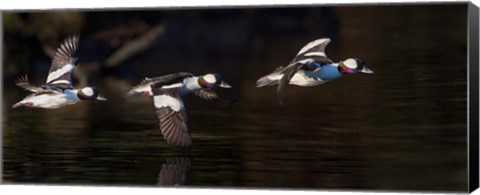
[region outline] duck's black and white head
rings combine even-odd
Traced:
[[[78,98],[82,100],[99,100],[103,101],[108,100],[100,94],[100,90],[98,88],[92,87],[85,87],[83,88],[78,90],[77,93]]]
[[[353,74],[359,72],[367,74],[372,74],[375,72],[374,71],[368,68],[363,60],[356,58],[349,58],[344,61],[340,62],[339,61],[338,68],[341,74]]]
[[[206,88],[210,89],[218,87],[227,88],[231,88],[231,86],[225,82],[219,74],[205,74],[207,75],[199,76],[198,79],[198,83],[202,88]]]

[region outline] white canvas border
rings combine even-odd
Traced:
[[[66,0],[62,1],[54,0],[44,0],[40,1],[36,0],[3,0],[0,4],[0,10],[8,11],[11,10],[38,10],[61,9],[84,9],[107,8],[125,8],[164,7],[202,7],[211,6],[215,7],[224,6],[244,6],[277,5],[320,4],[322,5],[355,4],[400,3],[429,3],[436,2],[440,3],[449,2],[466,2],[455,0],[356,0],[325,0],[321,1],[317,0],[245,0],[241,1],[209,0],[168,1],[149,0],[135,1],[118,1],[108,0],[104,1],[92,0]],[[225,195],[226,192],[230,195],[243,195],[246,193],[251,193],[251,195],[296,195],[300,193],[301,195],[318,194],[327,194],[331,195],[336,194],[342,195],[359,194],[433,194],[435,193],[413,193],[409,192],[401,193],[396,192],[364,191],[352,192],[354,191],[331,191],[327,190],[311,191],[285,190],[270,190],[222,189],[205,189],[183,188],[179,189],[167,188],[145,188],[123,187],[94,187],[72,186],[47,186],[25,185],[0,185],[0,194],[47,194],[56,195],[65,194],[74,195],[79,194],[83,195],[92,193],[97,194],[101,193],[108,194],[124,195],[131,194],[176,194],[192,194]],[[479,6],[480,0],[472,0],[470,1]],[[0,30],[0,46],[2,46],[3,37]],[[480,190],[477,190],[471,194],[480,195]],[[3,86],[3,78],[0,82],[0,86]],[[3,62],[0,56],[0,62]],[[2,52],[0,47],[0,55]],[[0,22],[2,21],[0,15]]]

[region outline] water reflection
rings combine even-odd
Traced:
[[[187,173],[189,172],[191,164],[191,159],[188,157],[168,157],[163,165],[159,174],[158,181],[158,185],[161,186],[176,186],[185,185],[187,181]]]

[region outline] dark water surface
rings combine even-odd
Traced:
[[[194,145],[190,153],[175,152],[169,148],[160,133],[151,100],[143,97],[124,100],[119,97],[123,91],[106,94],[113,101],[101,102],[83,102],[57,110],[25,109],[10,110],[10,106],[28,94],[13,86],[12,81],[6,81],[3,93],[3,182],[9,183],[163,186],[177,183],[188,186],[227,187],[255,187],[353,189],[434,190],[463,191],[467,186],[466,119],[467,114],[466,47],[466,6],[439,6],[427,9],[401,6],[397,9],[386,7],[344,7],[336,9],[340,24],[337,40],[333,40],[326,53],[335,61],[354,56],[362,57],[374,71],[374,75],[355,74],[320,86],[308,88],[288,87],[285,106],[280,107],[274,99],[275,88],[255,88],[255,79],[271,71],[274,67],[287,64],[305,42],[298,43],[295,36],[260,36],[259,40],[267,40],[262,48],[266,57],[259,58],[247,51],[242,61],[221,61],[218,66],[234,89],[217,90],[226,97],[240,99],[235,105],[221,105],[204,101],[192,96],[184,98]],[[104,89],[109,81],[121,83],[122,79],[107,78],[101,83]],[[353,20],[347,18],[356,13],[366,13]],[[179,71],[173,64],[168,70]],[[155,66],[153,61],[143,67]],[[157,71],[159,75],[169,72]]]

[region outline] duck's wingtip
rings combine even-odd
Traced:
[[[280,106],[284,106],[284,102],[282,97],[278,97],[277,95],[277,100]]]

